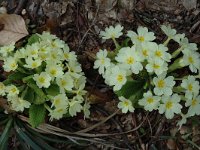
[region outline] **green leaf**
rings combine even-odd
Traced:
[[[129,41],[132,39],[128,38],[124,40],[121,45],[123,45],[120,47],[125,47],[129,46]]]
[[[29,101],[31,103],[35,102],[34,101],[35,95],[33,94],[35,94],[34,90],[30,89],[32,88],[27,87],[26,88],[22,93],[21,97],[25,100]]]
[[[16,80],[20,80],[28,75],[25,74],[20,72],[15,72],[11,74],[8,76],[8,79],[12,81]]]
[[[42,97],[38,95],[35,93],[34,96],[34,102],[33,103],[38,105],[41,104],[45,103],[46,99],[45,97]]]
[[[39,42],[40,38],[37,34],[33,34],[28,40],[28,45],[30,45],[34,43]]]
[[[43,98],[46,98],[46,96],[42,89],[39,88],[36,84],[32,82],[28,82],[27,84],[30,88],[34,90],[37,95]]]
[[[7,143],[8,145],[8,139],[10,134],[11,126],[12,128],[13,118],[10,118],[7,124],[6,125],[5,130],[4,128],[2,135],[1,133],[0,142],[0,149],[2,150],[6,150],[8,146]]]
[[[29,123],[30,123],[33,128],[34,126],[34,128],[38,126],[42,123],[44,122],[45,117],[46,113],[46,109],[45,109],[44,105],[38,105],[34,104],[33,106],[32,104],[29,110]]]
[[[127,81],[125,85],[118,91],[114,92],[119,96],[117,97],[122,96],[128,99],[129,98],[132,96],[136,95],[137,93],[141,91],[141,88],[142,90],[145,84],[145,81],[143,80],[139,81],[133,80],[129,81]]]
[[[48,95],[55,96],[59,94],[60,93],[59,88],[60,87],[56,84],[52,84],[49,88],[45,89],[45,90]]]

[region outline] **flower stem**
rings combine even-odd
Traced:
[[[172,65],[170,65],[167,72],[169,73],[177,69],[183,68],[184,66],[185,65],[181,65],[180,60],[181,62],[182,58],[181,56],[180,58],[176,59]]]
[[[115,38],[112,38],[113,41],[117,50],[121,47],[120,46],[116,40]]]
[[[171,39],[171,38],[168,37],[167,40],[163,43],[166,47],[167,45]]]
[[[50,107],[45,103],[44,106],[50,113],[52,111]]]
[[[184,48],[181,47],[179,48],[175,51],[172,53],[172,58],[175,58],[178,54],[179,56],[179,54],[182,50]]]

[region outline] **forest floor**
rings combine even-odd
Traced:
[[[166,149],[175,150],[185,150],[200,149],[200,122],[199,117],[191,118],[179,131],[176,125],[177,116],[172,120],[167,120],[156,112],[149,113],[143,110],[138,109],[133,113],[123,114],[117,110],[117,98],[109,87],[104,84],[102,77],[99,76],[97,71],[93,69],[93,61],[90,56],[99,50],[104,48],[111,49],[114,45],[109,42],[103,42],[99,36],[99,32],[109,25],[115,25],[119,23],[124,26],[124,33],[128,30],[136,30],[138,26],[145,26],[155,33],[158,41],[162,41],[164,37],[159,26],[168,23],[180,33],[185,33],[191,42],[196,42],[200,47],[200,1],[198,0],[138,0],[50,0],[46,0],[42,1],[38,0],[0,0],[0,11],[6,11],[2,8],[6,8],[8,14],[20,14],[25,20],[30,34],[35,33],[40,33],[46,30],[56,35],[67,43],[72,51],[79,55],[79,59],[87,78],[87,89],[92,100],[91,117],[85,120],[81,114],[74,118],[62,119],[49,124],[74,132],[88,128],[87,134],[94,135],[93,139],[100,138],[110,144],[104,145],[100,143],[93,143],[81,149],[143,149],[162,150]],[[58,149],[80,149],[73,145],[58,145],[53,145]],[[105,136],[99,137],[95,134],[105,134]]]

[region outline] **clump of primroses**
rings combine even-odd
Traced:
[[[171,28],[169,25],[162,25],[161,29],[166,36],[166,40],[162,43],[155,42],[156,37],[154,33],[149,31],[147,27],[138,27],[136,32],[132,31],[127,31],[125,40],[119,44],[116,39],[123,35],[122,31],[123,27],[120,25],[116,25],[115,27],[111,26],[100,32],[100,36],[105,40],[112,39],[115,45],[115,49],[111,50],[104,49],[99,51],[96,55],[96,60],[94,63],[94,68],[97,69],[104,79],[106,84],[113,87],[115,94],[124,93],[119,96],[120,101],[117,106],[125,113],[134,111],[136,107],[141,107],[148,111],[158,110],[159,114],[165,114],[167,119],[172,119],[177,114],[181,115],[183,119],[178,122],[179,127],[180,126],[185,123],[187,118],[196,115],[200,115],[200,97],[199,93],[200,85],[199,86],[200,56],[196,43],[190,43],[185,35],[186,34],[177,34],[176,30]],[[180,46],[176,49],[169,50],[168,45],[172,40]],[[187,74],[179,74],[175,72],[182,69],[189,70]],[[134,88],[138,86],[139,83],[143,83],[141,89],[136,93]],[[142,81],[134,84],[131,84],[133,88],[130,87],[130,83],[135,83],[132,81]],[[134,93],[132,94],[126,95],[127,91]]]
[[[30,108],[33,104],[35,106],[33,109],[38,106],[43,107],[47,110],[51,120],[56,119],[60,119],[65,116],[76,116],[78,112],[84,111],[85,117],[88,117],[90,113],[89,111],[90,105],[85,99],[86,91],[84,90],[86,79],[80,65],[77,60],[77,56],[75,52],[71,51],[66,43],[55,36],[47,32],[43,32],[43,34],[36,34],[29,38],[29,42],[25,46],[20,48],[16,48],[14,43],[10,45],[6,46],[0,47],[0,56],[4,63],[3,66],[4,71],[8,73],[8,78],[4,81],[0,83],[0,96],[5,97],[9,106],[11,110],[22,112],[26,109]]]

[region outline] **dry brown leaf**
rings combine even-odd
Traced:
[[[29,34],[26,28],[25,22],[23,18],[21,16],[13,14],[0,14],[0,23],[1,27],[3,27],[0,31],[0,45],[8,45],[12,43],[12,42],[16,42],[22,38],[28,35]]]

